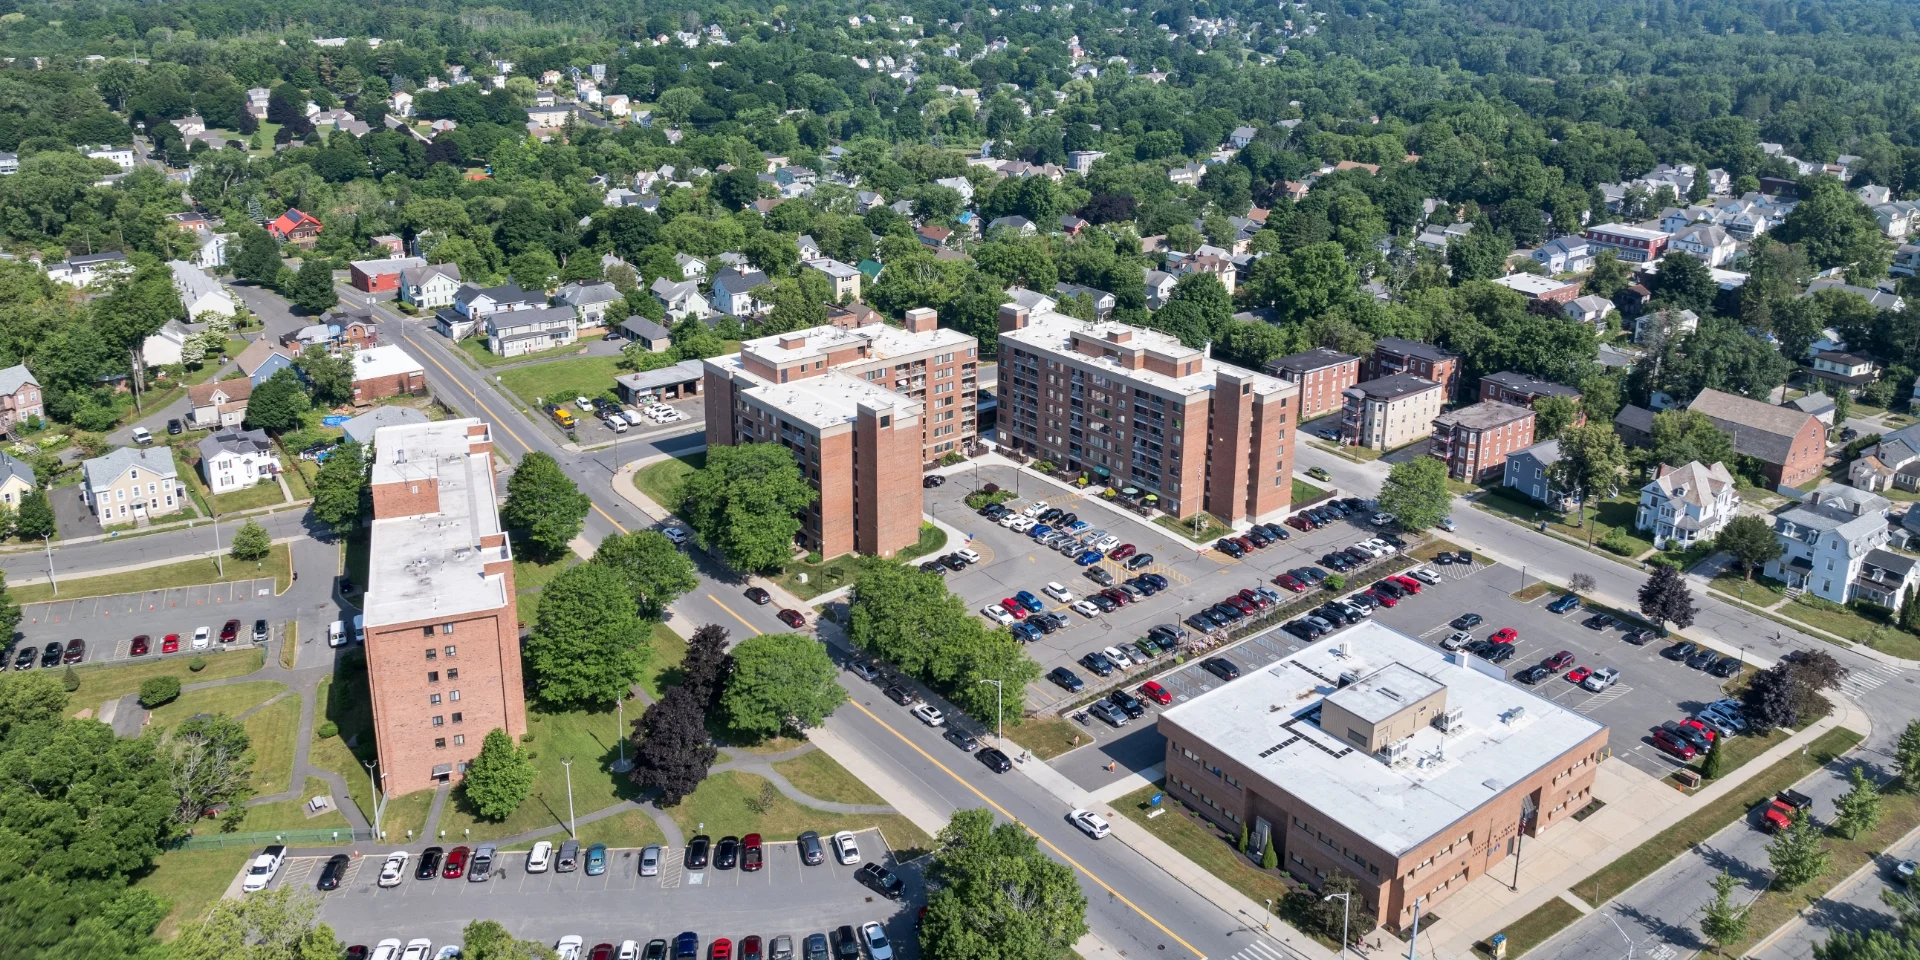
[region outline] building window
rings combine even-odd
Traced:
[[[436,749],[444,749],[446,746],[446,742],[445,738],[434,738],[434,745]]]
[[[456,645],[447,645],[444,649],[445,655],[450,658],[454,657],[456,654]]]
[[[440,632],[444,635],[449,635],[453,633],[454,629],[453,623],[449,622],[440,625]]]
[[[456,735],[454,738],[454,744],[457,746],[464,745],[465,740],[464,735]]]
[[[438,683],[440,678],[439,677],[439,671],[429,671],[427,676],[429,683]]]
[[[447,671],[447,677],[449,681],[457,680],[459,676],[457,668],[449,668]]]
[[[438,715],[432,716],[432,725],[436,727],[442,726],[444,722],[444,718]]]
[[[450,692],[450,700],[454,701],[458,701],[461,699],[460,692],[457,688]]]
[[[442,701],[441,695],[437,693],[430,694],[430,705],[440,705]]]
[[[430,647],[425,650],[425,659],[430,662],[437,659],[437,650]]]
[[[463,722],[463,714],[458,712],[452,714],[452,723],[459,724]]]
[[[423,636],[430,637],[434,636],[434,628],[430,625],[423,628]]]

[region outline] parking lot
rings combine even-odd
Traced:
[[[630,426],[625,433],[617,433],[595,414],[590,405],[583,410],[574,399],[554,400],[575,417],[574,432],[581,447],[591,449],[652,435],[663,431],[684,429],[701,421],[704,415],[701,397],[694,396],[663,403],[680,414],[680,420],[660,420],[644,416],[642,409],[644,403],[623,405],[623,409],[642,414],[640,426]],[[533,414],[558,430],[552,417],[536,410]]]
[[[195,628],[206,626],[212,635],[208,649],[221,648],[217,634],[229,618],[242,621],[239,638],[230,648],[249,644],[255,619],[268,619],[270,639],[279,636],[288,607],[284,599],[274,597],[274,579],[266,578],[230,583],[169,589],[88,599],[52,601],[25,605],[19,631],[21,644],[41,644],[78,637],[87,639],[86,664],[128,659],[132,636],[146,633],[151,639],[151,652],[141,659],[159,656],[164,635],[178,633],[181,639],[179,655],[192,655],[191,640]]]
[[[314,891],[326,856],[290,856],[273,884],[316,892],[322,901],[320,915],[347,944],[373,944],[384,938],[431,938],[437,945],[458,942],[462,928],[475,917],[493,917],[506,924],[515,935],[551,944],[564,935],[580,934],[587,944],[672,938],[686,930],[700,935],[703,953],[713,938],[793,936],[797,952],[804,935],[871,921],[883,923],[898,955],[917,956],[914,916],[926,897],[920,868],[924,861],[897,864],[876,830],[858,836],[864,862],[882,862],[905,882],[905,897],[891,902],[855,880],[856,866],[841,866],[830,854],[820,866],[804,866],[793,842],[767,842],[763,870],[684,870],[684,847],[667,848],[657,877],[638,876],[638,849],[610,849],[606,873],[590,877],[583,871],[526,873],[526,851],[503,852],[491,880],[476,883],[463,879],[415,880],[411,859],[402,884],[383,890],[376,885],[384,855],[370,854],[355,859],[337,891]]]

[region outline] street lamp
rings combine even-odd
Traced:
[[[996,689],[996,739],[1000,741],[1000,745],[1004,749],[1003,714],[1003,681],[996,679],[990,679],[982,678],[979,682],[995,685]]]
[[[623,773],[629,772],[634,764],[625,757],[624,712],[624,696],[617,698],[616,703],[619,719],[616,733],[620,744],[620,757],[611,767],[612,772]]]
[[[1627,951],[1626,960],[1632,960],[1634,953],[1634,943],[1610,912],[1602,914],[1609,920],[1627,943]]]
[[[375,775],[376,761],[363,761],[363,766],[368,770],[370,786],[373,792],[375,815],[373,827],[375,840],[379,840],[381,836],[380,825],[384,807],[384,800]]]
[[[53,560],[50,545],[50,539],[51,533],[43,535],[43,544],[45,545],[49,574],[49,580],[52,586],[54,596],[58,597],[58,589],[57,580],[55,576]]]
[[[577,834],[575,821],[573,792],[571,782],[571,758],[565,758],[562,762],[566,769],[569,809],[569,836],[577,840]]]
[[[1349,893],[1336,893],[1323,897],[1323,902],[1337,898],[1343,900],[1343,929],[1341,954],[1344,959],[1348,953],[1348,938],[1351,902]]]

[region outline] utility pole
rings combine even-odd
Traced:
[[[214,504],[214,495],[209,487],[207,503],[212,520],[212,528],[215,550],[216,565],[220,575],[224,580],[224,569],[223,556],[220,546],[218,531],[218,522],[217,509]]]
[[[1409,945],[1408,960],[1417,960],[1417,939],[1419,930],[1420,910],[1425,898],[1423,896],[1416,899],[1413,914],[1412,930],[1409,939]]]
[[[373,791],[375,812],[374,825],[374,838],[377,842],[381,837],[380,826],[384,806],[375,772],[376,763],[371,761],[362,761],[369,774],[370,787]]]
[[[567,758],[562,761],[566,770],[569,810],[569,836],[577,840],[577,835],[575,819],[573,791],[571,783],[571,758]]]
[[[1003,706],[1003,681],[996,679],[989,679],[983,678],[979,682],[995,685],[996,689],[996,739],[1000,741],[1000,745],[1004,749]]]
[[[620,743],[620,757],[611,767],[612,772],[619,773],[625,773],[631,770],[633,763],[626,758],[625,751],[624,700],[626,696],[621,696],[616,701],[618,716],[617,738]]]
[[[50,538],[51,534],[43,535],[43,544],[45,545],[48,567],[50,584],[52,585],[54,596],[58,597],[58,589],[57,580],[55,576],[53,560],[50,545]]]

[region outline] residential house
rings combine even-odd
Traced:
[[[1175,185],[1197,186],[1207,169],[1206,165],[1192,162],[1183,165],[1171,168],[1168,173],[1168,180]]]
[[[251,342],[234,361],[239,371],[257,387],[281,368],[292,366],[297,355],[291,350],[262,337]]]
[[[1178,279],[1174,275],[1159,270],[1147,269],[1144,273],[1144,278],[1146,305],[1151,309],[1158,309],[1164,306],[1170,297]]]
[[[757,289],[770,286],[771,282],[765,273],[743,266],[719,272],[712,281],[713,306],[725,314],[741,318],[753,316],[771,308],[770,302],[761,300],[752,293]]]
[[[260,430],[223,430],[211,434],[201,440],[198,446],[201,472],[211,492],[217,495],[251,487],[262,481],[271,481],[279,469],[279,463],[267,434]]]
[[[36,474],[30,465],[7,454],[0,452],[0,503],[17,510],[24,496],[39,486]]]
[[[1237,268],[1235,263],[1230,259],[1212,255],[1202,255],[1188,258],[1180,262],[1175,271],[1178,275],[1199,274],[1212,274],[1219,280],[1229,295],[1235,293]]]
[[[1380,450],[1396,449],[1431,435],[1434,418],[1439,414],[1444,396],[1444,385],[1411,373],[1398,373],[1359,383],[1343,391],[1342,443]]]
[[[1849,482],[1860,489],[1875,491],[1896,488],[1909,491],[1920,491],[1920,424],[1914,424],[1884,435],[1872,446],[1862,451],[1862,456],[1849,466]]]
[[[338,324],[327,322],[324,314],[321,322],[304,326],[282,338],[282,344],[299,352],[304,352],[305,348],[319,346],[332,353],[339,344],[342,331]]]
[[[1554,239],[1543,244],[1530,255],[1531,259],[1545,268],[1550,275],[1586,272],[1592,268],[1593,258],[1589,245],[1583,237],[1567,236]]]
[[[688,281],[698,281],[703,279],[707,276],[708,268],[706,262],[698,257],[684,253],[674,254],[674,260],[681,272],[684,279]]]
[[[17,154],[8,152],[0,152],[0,177],[19,173],[19,159]]]
[[[169,319],[160,330],[144,339],[141,350],[141,362],[148,367],[176,365],[183,363],[185,343],[194,336],[194,332],[178,319]]]
[[[1684,309],[1678,310],[1666,309],[1640,315],[1634,319],[1632,339],[1635,344],[1643,346],[1653,345],[1656,339],[1676,337],[1693,332],[1698,329],[1699,317],[1693,311]]]
[[[630,316],[618,326],[619,335],[653,353],[663,352],[672,346],[671,332],[668,328],[647,318],[639,316]]]
[[[1668,243],[1668,251],[1689,255],[1711,267],[1720,267],[1733,258],[1737,250],[1737,242],[1724,228],[1710,223],[1691,225],[1672,235]]]
[[[660,276],[649,286],[649,292],[662,304],[669,321],[689,316],[704,319],[713,314],[713,310],[705,296],[700,292],[698,282],[691,280],[676,282]]]
[[[1117,305],[1117,299],[1113,294],[1087,286],[1060,281],[1055,284],[1055,301],[1071,296],[1084,298],[1091,301],[1094,311],[1094,320],[1104,321],[1110,318],[1113,311]]]
[[[277,241],[305,249],[310,249],[316,242],[323,228],[319,220],[295,208],[289,208],[284,214],[267,223],[266,229]]]
[[[1243,149],[1249,145],[1257,134],[1255,128],[1248,126],[1239,126],[1230,132],[1228,142],[1236,149]]]
[[[510,282],[498,287],[482,288],[466,283],[455,292],[452,310],[442,309],[436,313],[436,324],[441,333],[455,340],[463,339],[479,329],[480,322],[493,313],[547,308],[547,297],[543,290],[524,290],[516,283]]]
[[[1482,379],[1479,394],[1480,401],[1497,401],[1531,408],[1542,397],[1562,397],[1578,403],[1583,395],[1578,389],[1520,373],[1510,371],[1486,375]],[[1586,417],[1581,411],[1573,425],[1583,425]]]
[[[1804,501],[1774,516],[1774,533],[1784,553],[1766,564],[1765,574],[1786,583],[1790,590],[1803,590],[1840,605],[1862,596],[1864,579],[1872,595],[1897,608],[1900,596],[1885,579],[1887,572],[1900,570],[1902,558],[1882,548],[1892,539],[1888,515],[1891,501],[1872,493],[1837,484],[1825,484],[1809,494]],[[1864,570],[1870,564],[1880,571],[1881,580],[1875,582]],[[1903,574],[1908,581],[1913,573],[1909,567]]]
[[[1705,414],[1718,428],[1732,437],[1735,451],[1760,460],[1769,483],[1774,486],[1794,486],[1818,476],[1825,453],[1825,428],[1816,417],[1798,411],[1710,389],[1705,389],[1691,401],[1687,408]]]
[[[423,395],[426,391],[425,370],[398,345],[387,345],[359,351],[352,356],[354,364],[353,401],[356,406],[369,404],[377,400],[396,395]]]
[[[227,265],[227,252],[231,241],[228,234],[209,234],[201,239],[191,259],[193,265],[204,270],[210,270]]]
[[[1450,399],[1457,394],[1459,371],[1459,357],[1431,344],[1394,337],[1386,337],[1376,342],[1375,350],[1366,360],[1361,373],[1362,380],[1375,380],[1406,372],[1441,384],[1444,398]]]
[[[350,281],[353,288],[369,293],[374,293],[399,290],[402,285],[402,276],[406,271],[426,268],[428,264],[424,258],[400,256],[381,259],[350,261]]]
[[[1269,361],[1264,372],[1283,381],[1296,384],[1300,390],[1299,421],[1303,423],[1337,411],[1345,405],[1345,392],[1358,383],[1361,358],[1328,348],[1320,347]]]
[[[1563,281],[1528,273],[1512,273],[1491,281],[1496,285],[1515,291],[1527,299],[1532,306],[1547,305],[1557,309],[1579,296],[1580,283]]]
[[[884,317],[877,311],[858,302],[845,305],[827,304],[828,324],[838,329],[849,330],[884,322]]]
[[[1057,301],[1046,294],[1020,287],[1012,287],[1004,291],[1004,303],[1017,305],[1027,310],[1030,314],[1052,312],[1057,308]]]
[[[452,307],[456,294],[461,288],[461,273],[457,263],[412,266],[401,271],[398,289],[398,300],[419,309],[436,309]]]
[[[1625,445],[1632,448],[1644,448],[1652,445],[1652,433],[1654,412],[1646,408],[1629,404],[1623,406],[1614,419],[1615,431]]]
[[[1837,409],[1837,405],[1833,398],[1823,393],[1811,393],[1782,403],[1781,405],[1815,416],[1829,429],[1833,427]]]
[[[344,302],[321,315],[322,322],[337,329],[333,348],[365,349],[377,345],[380,340],[380,322],[369,307],[353,306]]]
[[[1913,276],[1920,275],[1920,245],[1904,243],[1897,247],[1893,260],[1889,268],[1889,273],[1895,276]]]
[[[484,320],[488,351],[499,357],[514,357],[572,344],[578,339],[578,320],[573,308],[563,306],[491,313]]]
[[[242,377],[193,385],[188,388],[189,408],[186,424],[197,429],[211,429],[240,426],[244,421],[248,403],[254,384],[251,379]]]
[[[1560,442],[1555,438],[1509,454],[1504,467],[1503,486],[1515,490],[1550,508],[1557,509],[1571,505],[1563,491],[1553,487],[1552,466],[1561,459]]]
[[[1836,290],[1856,295],[1866,299],[1874,309],[1884,311],[1903,311],[1905,307],[1904,298],[1887,290],[1866,288],[1848,284],[1841,277],[1820,277],[1810,282],[1803,296],[1812,296],[1824,290]]]
[[[1455,479],[1476,483],[1491,476],[1503,474],[1507,456],[1534,444],[1536,416],[1530,408],[1494,400],[1484,400],[1475,404],[1459,408],[1436,417],[1433,422],[1433,439],[1429,454],[1447,464],[1449,475]]]
[[[1584,295],[1572,299],[1562,305],[1562,312],[1567,318],[1576,322],[1605,328],[1608,317],[1616,310],[1614,304],[1608,299],[1595,295]]]
[[[951,229],[934,225],[922,225],[915,230],[916,234],[924,246],[937,249],[945,246],[948,240],[954,234]]]
[[[1005,230],[1019,237],[1031,237],[1037,235],[1037,229],[1031,221],[1022,216],[1013,215],[994,219],[987,225],[986,235],[991,236]]]
[[[836,301],[845,301],[858,300],[861,295],[861,275],[858,268],[833,259],[822,257],[803,261],[803,266],[813,269],[825,275],[831,283],[831,298]]]
[[[45,419],[43,391],[36,378],[23,363],[0,370],[0,430],[10,435],[16,435],[16,425],[33,418]]]
[[[1845,390],[1850,396],[1879,379],[1880,367],[1869,358],[1841,351],[1823,351],[1815,354],[1809,363],[1807,378],[1820,383],[1824,392],[1834,396]]]
[[[1658,465],[1654,479],[1641,488],[1635,524],[1636,529],[1650,533],[1656,549],[1666,549],[1673,543],[1684,549],[1702,541],[1712,539],[1733,516],[1740,501],[1735,480],[1722,462],[1708,466],[1696,460],[1678,468],[1665,464]]]
[[[109,280],[130,272],[131,266],[123,252],[110,251],[102,253],[76,256],[45,266],[49,279],[82,289],[90,288],[102,280]]]
[[[220,283],[199,268],[185,261],[176,260],[168,262],[174,288],[179,296],[184,308],[185,317],[190,320],[209,314],[222,317],[233,317],[237,312],[233,297]]]
[[[177,469],[171,448],[155,446],[116,449],[102,456],[83,461],[82,498],[103,525],[140,524],[181,511],[185,491],[179,487]]]
[[[609,311],[625,299],[611,283],[596,283],[577,282],[563,285],[553,299],[556,305],[569,307],[574,311],[580,333],[592,332],[604,328]]]

